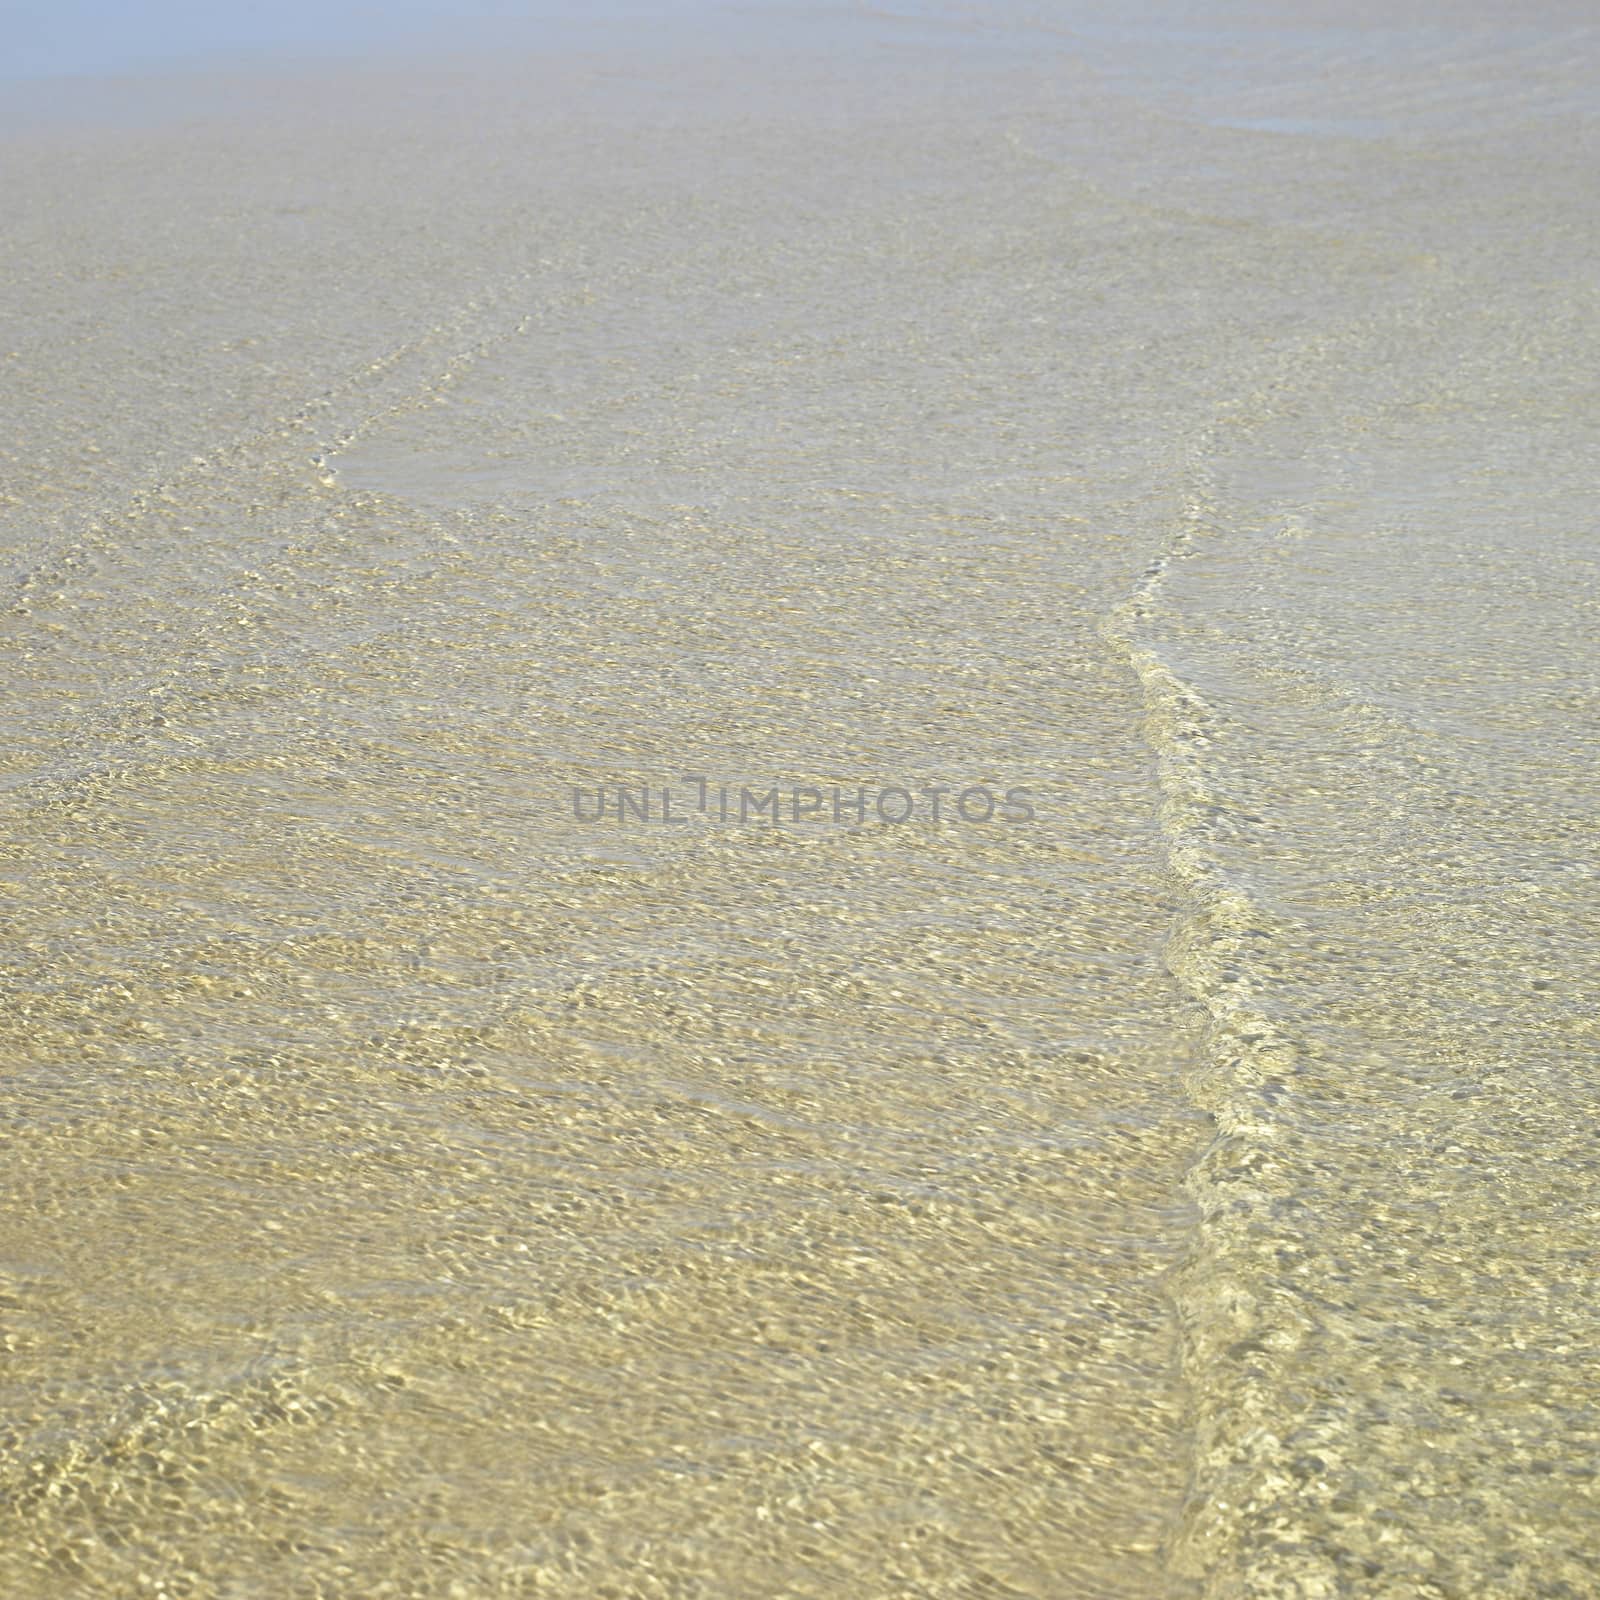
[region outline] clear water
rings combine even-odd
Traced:
[[[319,68],[73,101],[4,143],[6,673],[0,685],[8,1205],[0,1215],[0,1589],[20,1595],[1586,1596],[1600,1591],[1592,1242],[1600,1185],[1594,1118],[1596,555],[1595,29],[1580,12],[1227,12],[1111,13],[936,7],[796,18],[426,67]],[[722,789],[908,790],[913,818],[745,815],[693,801]],[[924,789],[1027,788],[1030,818],[930,817]],[[681,825],[573,811],[605,786],[673,788]]]

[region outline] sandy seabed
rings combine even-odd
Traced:
[[[440,61],[78,86],[0,141],[6,673],[0,679],[7,1204],[0,1217],[0,1590],[23,1597],[709,1596],[1580,1600],[1600,1593],[1594,1292],[1596,892],[1596,28],[1546,2],[1507,22],[1487,6],[1149,13],[998,5],[725,20]],[[783,791],[949,793],[944,812],[772,815],[706,797]],[[571,801],[641,788],[690,800],[673,824]],[[957,812],[954,795],[1016,789],[1029,814]]]

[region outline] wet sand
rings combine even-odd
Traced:
[[[431,63],[116,87],[7,131],[2,495],[8,671],[1,686],[8,1202],[0,1219],[0,1589],[55,1596],[1578,1596],[1595,1592],[1594,1023],[1579,980],[1595,956],[1595,30],[1574,13],[1396,18],[1331,7],[1286,26],[1245,10],[1148,18],[951,6],[600,34]]]

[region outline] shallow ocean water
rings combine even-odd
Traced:
[[[1596,639],[1594,25],[1555,5],[1522,14],[1213,8],[1158,15],[955,5],[725,21],[410,67],[334,67],[140,91],[8,135],[1,530],[9,570],[1,773],[8,1203],[0,1220],[0,1588],[26,1595],[1584,1596],[1600,1590],[1592,1240],[1600,1188],[1594,1109]],[[1025,789],[1027,816],[956,803]]]

